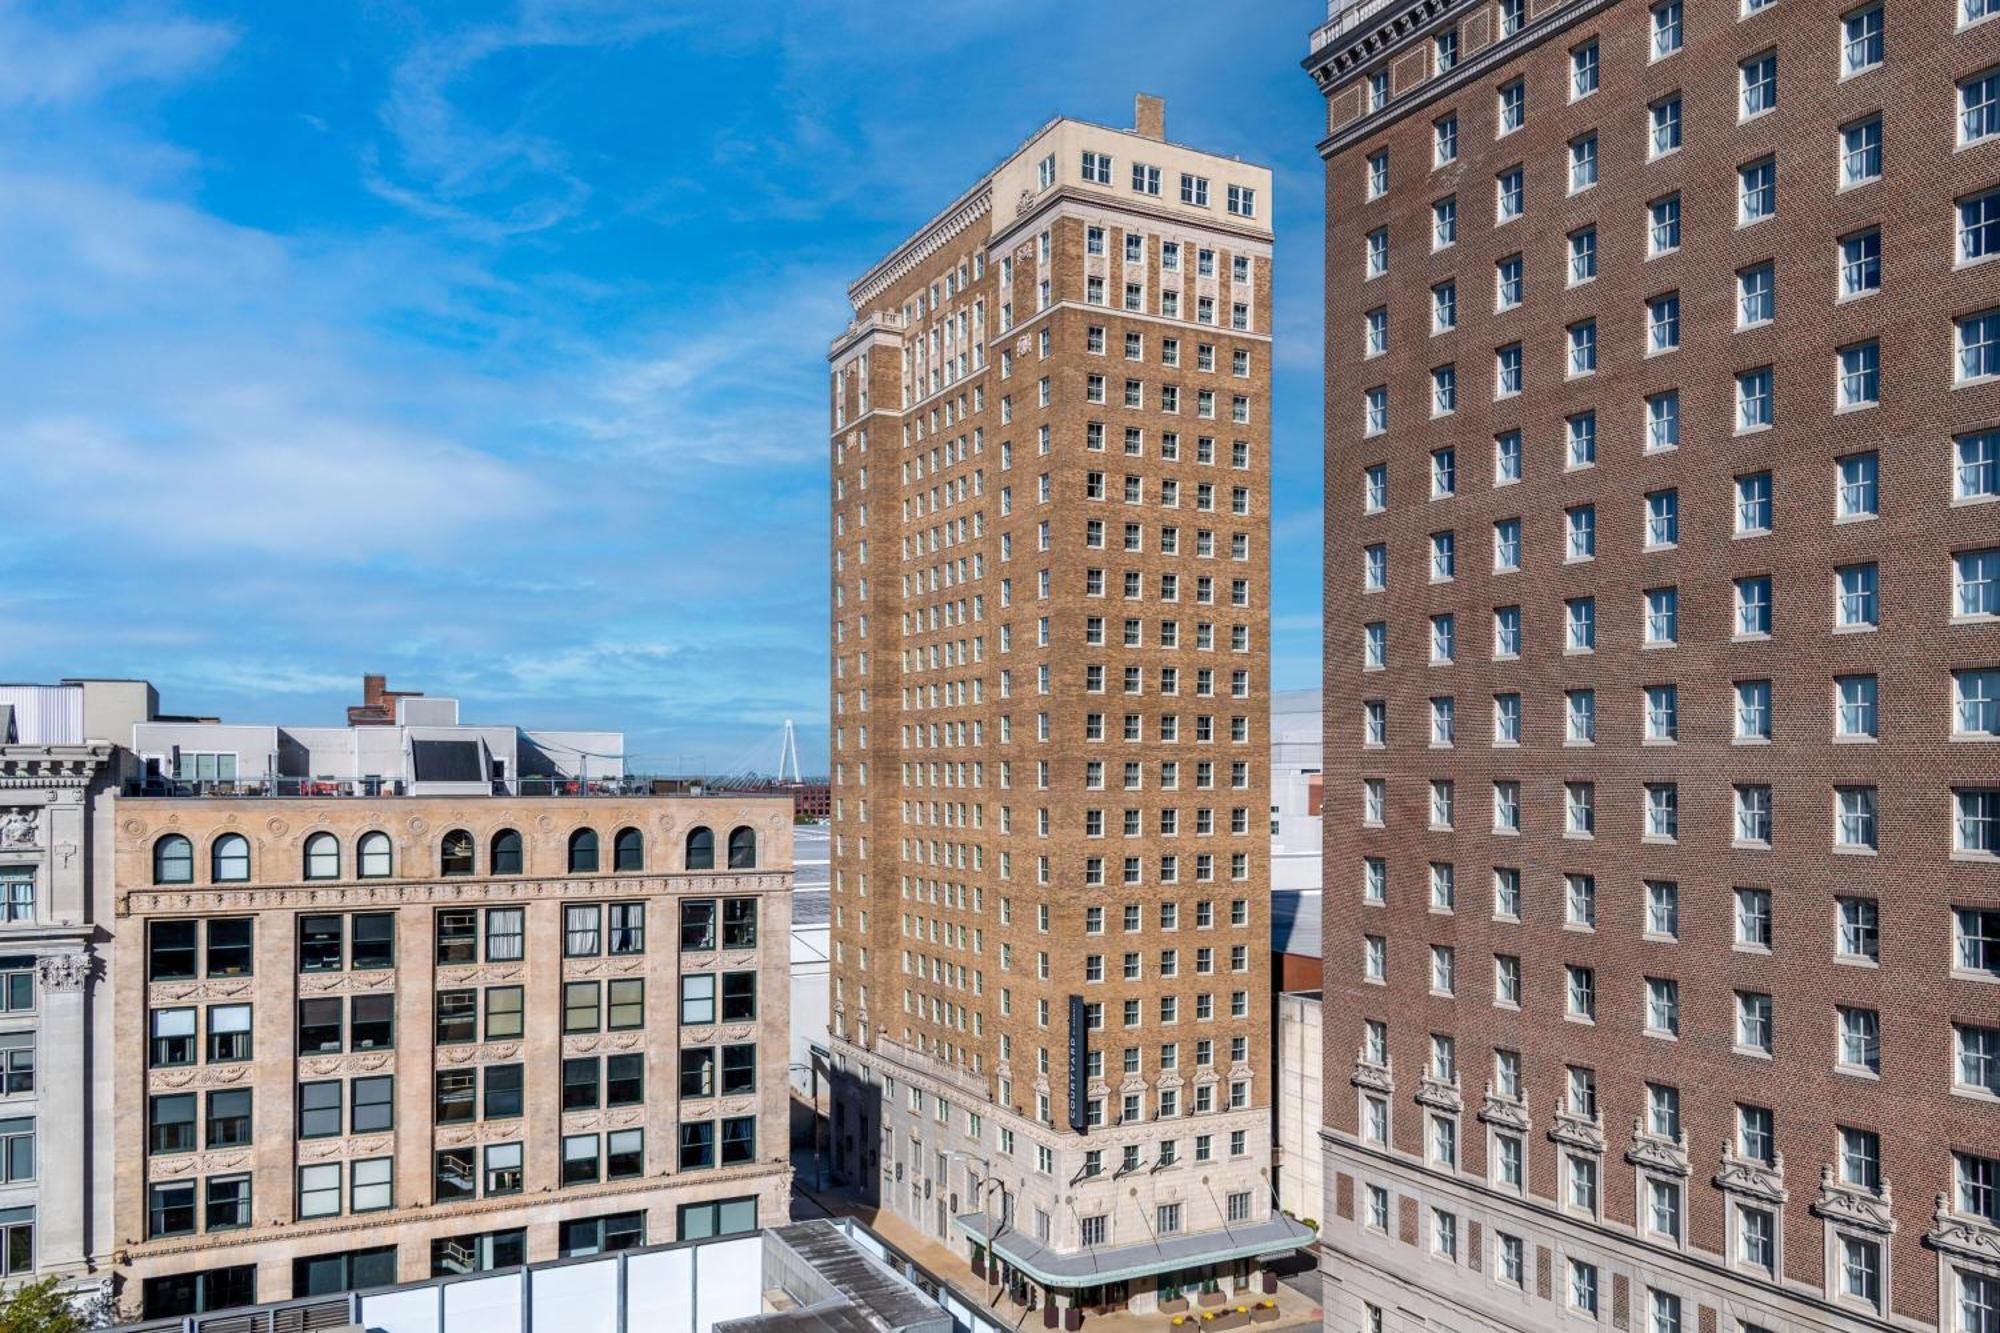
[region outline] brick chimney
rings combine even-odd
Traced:
[[[349,726],[390,725],[396,721],[396,701],[407,697],[421,697],[421,691],[392,691],[387,688],[386,676],[381,674],[365,674],[363,678],[363,703],[347,708],[347,718]]]
[[[1162,97],[1141,93],[1135,98],[1135,132],[1143,137],[1157,141],[1163,141],[1165,134],[1165,103]]]

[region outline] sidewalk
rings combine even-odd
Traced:
[[[1001,1323],[1018,1330],[1042,1329],[1042,1310],[1024,1310],[999,1296],[986,1280],[973,1273],[968,1258],[919,1231],[890,1212],[873,1208],[831,1183],[825,1191],[817,1188],[816,1162],[811,1149],[793,1149],[794,1181],[792,1216],[796,1220],[825,1216],[849,1216],[875,1230],[887,1243],[988,1310]],[[1282,1281],[1275,1296],[1280,1312],[1277,1322],[1252,1326],[1254,1330],[1317,1330],[1323,1326],[1323,1309],[1311,1296]],[[1123,1313],[1103,1315],[1085,1314],[1084,1330],[1105,1333],[1173,1333],[1170,1316],[1156,1313],[1140,1314]]]

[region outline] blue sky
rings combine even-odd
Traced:
[[[107,674],[151,678],[169,710],[265,721],[334,722],[367,671],[464,701],[468,720],[623,728],[635,767],[772,768],[783,719],[797,718],[807,765],[824,764],[826,703],[826,346],[845,321],[848,281],[1054,114],[1129,126],[1134,91],[1165,95],[1170,137],[1272,166],[1278,232],[1275,685],[1309,687],[1319,680],[1320,98],[1297,64],[1322,5],[1125,0],[692,2],[104,4],[0,2],[0,680]]]

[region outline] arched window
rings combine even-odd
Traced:
[[[591,829],[579,829],[570,836],[568,847],[568,870],[572,873],[593,873],[598,870],[599,856],[598,835]]]
[[[211,878],[213,882],[244,882],[250,878],[250,849],[248,841],[243,835],[231,833],[218,838],[211,848]]]
[[[305,878],[311,880],[339,878],[340,873],[340,849],[338,841],[332,833],[320,832],[312,835],[305,841],[304,852]]]
[[[614,840],[614,869],[623,872],[637,872],[644,869],[644,840],[642,832],[638,828],[628,827],[618,831]]]
[[[753,829],[747,826],[739,826],[730,833],[728,847],[728,868],[733,869],[753,869],[756,864],[756,837]]]
[[[392,842],[388,834],[378,830],[364,834],[358,843],[358,874],[364,878],[378,878],[391,876],[393,868]]]
[[[444,834],[440,846],[440,873],[447,876],[470,875],[474,872],[474,842],[470,833],[462,829],[454,829]]]
[[[161,884],[184,884],[193,882],[193,849],[189,839],[181,835],[174,834],[163,837],[155,843],[153,855],[154,882]]]
[[[687,834],[685,868],[689,870],[708,870],[714,868],[715,842],[713,832],[705,827],[696,827]]]
[[[490,873],[494,875],[515,875],[523,872],[523,852],[521,835],[513,829],[502,829],[494,835],[491,842]]]

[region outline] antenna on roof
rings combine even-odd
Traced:
[[[776,773],[777,779],[781,782],[785,781],[787,760],[789,759],[791,771],[791,781],[796,784],[802,784],[802,779],[794,725],[793,720],[788,718],[784,723],[780,754]]]

